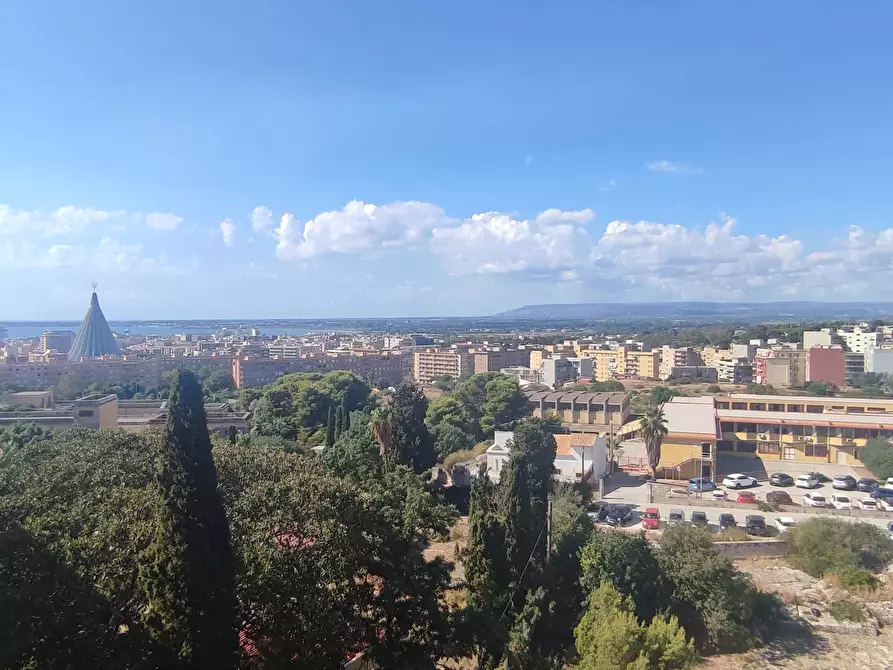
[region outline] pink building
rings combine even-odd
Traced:
[[[846,385],[845,372],[845,355],[842,347],[836,345],[828,346],[813,346],[808,350],[806,382],[820,381],[830,383],[842,388]]]

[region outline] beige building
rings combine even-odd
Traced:
[[[594,377],[595,381],[605,381],[613,379],[646,379],[657,380],[660,370],[661,351],[657,350],[645,352],[631,347],[622,346],[615,349],[586,349],[581,351],[582,356],[593,359]]]
[[[630,414],[629,396],[625,393],[593,393],[582,391],[530,391],[525,394],[534,417],[543,417],[550,413],[556,413],[565,425],[575,432],[608,432],[613,427],[616,431],[626,422]]]
[[[412,372],[413,380],[420,384],[428,385],[437,377],[447,376],[457,379],[475,374],[475,354],[451,350],[426,350],[413,352],[413,365]]]
[[[702,360],[699,352],[692,347],[682,347],[674,348],[664,344],[660,349],[659,379],[664,380],[671,378],[673,368],[693,367],[702,365]]]
[[[808,351],[803,349],[796,349],[788,347],[775,347],[769,350],[760,350],[754,359],[753,366],[753,378],[756,383],[765,384],[783,388],[794,386],[803,386],[807,380],[807,371]]]
[[[544,357],[548,357],[548,353],[543,350],[531,350],[529,356],[528,367],[534,370],[539,370],[541,364]]]
[[[701,352],[701,357],[705,366],[719,368],[719,361],[723,359],[731,359],[732,357],[730,349],[722,349],[715,347],[705,347]]]

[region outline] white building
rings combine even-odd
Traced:
[[[556,440],[555,472],[554,476],[556,480],[566,482],[595,481],[605,476],[607,470],[606,437],[589,434],[575,433],[554,436]],[[487,473],[492,481],[498,482],[503,468],[508,462],[511,456],[511,446],[510,442],[513,437],[513,431],[496,431],[493,445],[486,451],[487,465]]]
[[[893,349],[871,348],[865,355],[865,372],[893,374]]]

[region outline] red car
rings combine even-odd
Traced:
[[[755,503],[756,501],[755,494],[752,492],[739,492],[737,496],[736,502],[741,503]]]
[[[660,526],[660,514],[658,508],[647,508],[644,513],[642,521],[642,528],[649,530],[657,530]]]

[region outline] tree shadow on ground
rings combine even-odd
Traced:
[[[800,620],[791,619],[778,623],[773,629],[774,634],[771,639],[767,640],[765,646],[759,650],[761,660],[771,665],[775,665],[798,656],[826,652],[831,648],[825,639],[816,635],[808,624]]]

